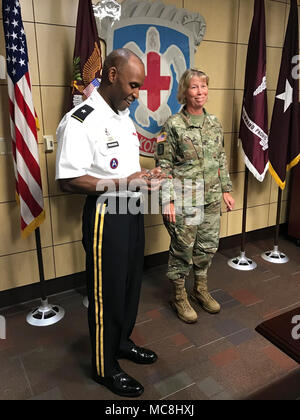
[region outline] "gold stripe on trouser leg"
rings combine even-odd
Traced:
[[[103,307],[102,284],[102,250],[103,232],[104,218],[106,205],[97,205],[95,220],[93,252],[94,256],[94,285],[95,307],[96,338],[96,364],[97,372],[98,376],[104,377],[104,362],[103,339],[103,331],[104,327],[103,322]],[[100,214],[101,212],[100,227],[100,232],[99,229],[99,220]],[[100,312],[100,326],[98,320],[99,316],[99,310]],[[99,282],[99,294],[97,288]],[[99,241],[97,240],[99,232]],[[97,257],[97,250],[98,252],[98,260]],[[100,342],[100,348],[98,347]],[[99,265],[99,269],[97,268]]]

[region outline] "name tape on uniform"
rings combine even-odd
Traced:
[[[107,143],[107,148],[110,149],[116,147],[120,146],[119,145],[118,141],[115,141]]]

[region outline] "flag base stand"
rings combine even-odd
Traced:
[[[89,307],[89,301],[87,296],[86,295],[83,299],[83,306],[87,308]]]
[[[64,317],[65,313],[64,309],[57,305],[52,305],[48,303],[48,299],[41,299],[41,305],[37,308],[32,311],[28,314],[26,319],[27,323],[31,325],[40,327],[53,325],[58,322]]]
[[[280,217],[281,209],[282,191],[280,187],[278,187],[278,197],[277,206],[276,227],[274,245],[274,247],[272,251],[267,251],[262,254],[261,255],[262,258],[267,261],[272,263],[281,264],[288,263],[289,259],[283,252],[279,251],[278,246],[279,237]]]
[[[33,310],[27,315],[26,319],[27,323],[33,326],[43,327],[52,325],[60,321],[64,317],[65,313],[64,309],[57,305],[52,305],[48,303],[48,299],[45,292],[45,283],[43,263],[41,243],[40,233],[40,229],[36,227],[35,233],[37,252],[39,272],[40,279],[41,297],[41,305]]]
[[[278,245],[275,245],[273,250],[271,251],[267,251],[262,254],[261,255],[262,258],[267,261],[273,263],[281,264],[286,263],[290,260],[289,259],[285,254],[278,250]]]
[[[232,268],[239,270],[245,271],[249,271],[254,270],[257,266],[257,264],[252,260],[246,257],[245,252],[243,251],[241,251],[240,256],[229,260],[228,263],[228,265]]]
[[[239,270],[246,271],[250,271],[256,269],[257,265],[254,261],[246,257],[245,252],[245,247],[246,237],[245,239],[246,231],[246,223],[247,203],[248,181],[249,175],[249,171],[246,165],[245,173],[244,186],[243,210],[242,224],[242,228],[241,247],[240,256],[236,257],[232,259],[228,260],[228,265],[232,268]]]

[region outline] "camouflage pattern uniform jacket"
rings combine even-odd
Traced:
[[[201,180],[203,184],[203,189],[204,195],[202,204],[207,204],[218,201],[221,201],[222,193],[232,191],[232,184],[228,173],[226,157],[223,145],[223,131],[220,123],[216,116],[210,114],[204,109],[202,120],[197,122],[193,122],[190,114],[183,108],[181,112],[170,117],[166,122],[157,141],[155,153],[156,165],[161,167],[166,174],[172,175],[173,179],[186,180]],[[169,187],[164,189],[161,198],[162,204],[176,200],[176,192],[170,180]],[[192,205],[195,205],[194,198]]]

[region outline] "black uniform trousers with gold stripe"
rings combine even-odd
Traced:
[[[117,214],[113,214],[110,204],[111,198],[104,202],[95,196],[88,196],[83,210],[83,243],[86,253],[86,267],[88,296],[89,300],[88,317],[92,350],[92,366],[94,373],[100,377],[112,376],[120,370],[117,357],[119,351],[130,351],[134,344],[130,338],[136,319],[140,294],[144,255],[144,223],[142,211],[137,214],[120,214],[119,207],[124,211],[124,199],[126,208],[129,198],[113,198],[117,208]]]

